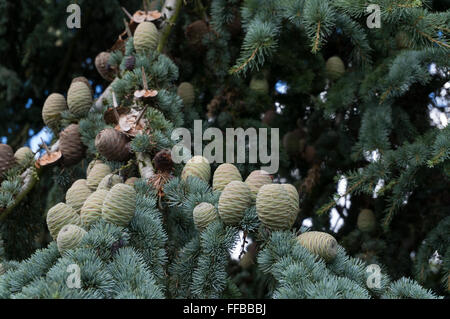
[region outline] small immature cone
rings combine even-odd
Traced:
[[[336,239],[331,235],[327,233],[315,231],[311,231],[300,234],[297,238],[298,242],[304,247],[312,253],[317,255],[323,258],[327,262],[333,261],[337,253],[337,249],[338,245]]]
[[[157,47],[159,39],[159,32],[155,25],[151,22],[146,21],[139,24],[135,30],[133,40],[134,46],[137,52],[141,52],[149,50],[155,50]]]
[[[219,198],[219,202],[218,207],[220,217],[225,224],[230,225],[237,225],[241,220],[243,216],[246,209],[251,206],[251,192],[248,186],[244,182],[240,181],[232,181],[225,187],[221,194]]]
[[[62,154],[63,158],[63,166],[71,166],[76,164],[84,158],[85,154],[86,147],[82,142],[78,124],[71,124],[63,130],[60,134],[60,150]]]
[[[76,225],[70,224],[63,227],[58,234],[57,239],[57,246],[59,251],[61,255],[67,251],[67,250],[76,248],[79,244],[84,236],[87,232],[83,229]]]
[[[80,212],[81,208],[86,200],[91,194],[91,191],[87,185],[86,180],[84,179],[80,179],[76,181],[75,181],[66,193],[66,203],[70,206],[78,213]]]
[[[114,80],[115,75],[109,64],[110,53],[106,52],[101,52],[96,56],[95,61],[95,65],[98,72],[101,76],[105,80],[110,82]]]
[[[252,200],[255,201],[259,190],[263,185],[270,184],[272,183],[272,178],[269,173],[263,170],[254,170],[256,171],[252,171],[245,181],[245,182],[249,187],[251,191],[252,195]]]
[[[242,181],[242,177],[238,169],[233,164],[225,163],[220,165],[219,165],[217,169],[215,171],[213,177],[213,190],[223,191],[223,190],[228,183],[232,181]]]
[[[174,164],[171,157],[171,151],[169,150],[160,150],[155,156],[153,160],[156,171],[160,173],[163,172],[168,172],[168,173],[172,172]]]
[[[192,176],[197,177],[207,182],[209,182],[211,175],[211,170],[209,161],[205,157],[197,155],[188,160],[183,169],[181,176],[183,180],[186,180],[188,176]]]
[[[80,81],[71,84],[68,91],[67,96],[67,101],[68,107],[71,113],[77,116],[84,117],[90,109],[93,102],[90,88],[84,83]]]
[[[48,210],[46,220],[48,229],[53,239],[56,239],[59,232],[62,227],[69,224],[81,225],[81,221],[80,216],[73,208],[68,205],[64,203],[59,203]]]
[[[90,190],[95,191],[102,180],[103,178],[109,174],[111,174],[111,170],[109,166],[105,164],[101,163],[99,163],[94,165],[89,174],[87,177],[87,186],[88,186]]]
[[[253,76],[250,82],[250,86],[249,84],[251,90],[257,92],[257,93],[266,94],[269,92],[269,85],[267,79],[263,78],[259,78],[255,76]]]
[[[42,111],[42,118],[45,124],[46,125],[55,132],[57,132],[60,126],[61,116],[61,112],[68,110],[68,108],[65,97],[61,94],[57,93],[51,93],[47,98],[44,103]]]
[[[19,165],[22,165],[26,163],[29,158],[34,156],[34,154],[30,148],[25,146],[20,148],[14,153],[14,157],[16,161]]]
[[[286,133],[283,137],[283,146],[286,150],[286,151],[290,156],[294,156],[298,155],[302,151],[300,141],[303,136],[300,129],[296,129]]]
[[[128,160],[131,156],[129,144],[129,138],[124,134],[112,128],[107,128],[98,133],[95,140],[95,145],[100,154],[110,161],[115,161],[124,162]]]
[[[376,225],[376,221],[375,216],[372,210],[368,209],[364,209],[360,211],[360,212],[357,219],[357,226],[360,231],[369,233],[369,232],[373,231]]]
[[[195,207],[193,211],[193,217],[194,223],[197,228],[197,229],[202,230],[208,226],[208,224],[217,219],[219,215],[218,214],[215,208],[212,204],[206,202],[202,202]]]
[[[259,219],[263,225],[272,230],[287,230],[291,228],[295,221],[299,212],[299,196],[295,187],[290,184],[266,184],[259,189],[256,200],[256,209]]]
[[[5,144],[0,144],[0,181],[2,180],[2,176],[4,173],[15,165],[15,159],[13,150],[9,145]]]
[[[187,82],[181,82],[177,89],[177,93],[183,101],[183,105],[187,108],[191,107],[194,103],[195,99],[195,91],[194,87],[191,83]]]
[[[123,179],[119,175],[113,174],[109,174],[105,176],[98,185],[97,190],[102,190],[100,189],[109,190],[115,185],[121,183],[123,183]]]
[[[81,209],[80,215],[82,226],[88,229],[93,223],[102,217],[102,211],[103,203],[105,198],[109,191],[105,189],[99,189],[90,195],[86,200],[83,205]]]
[[[328,75],[331,80],[336,80],[340,78],[345,72],[345,66],[341,58],[337,56],[332,56],[334,57],[329,58],[326,63],[326,71]]]
[[[105,198],[102,209],[102,218],[107,221],[114,224],[122,227],[126,227],[130,222],[134,216],[136,205],[136,193],[133,187],[125,184],[117,184],[113,186]]]

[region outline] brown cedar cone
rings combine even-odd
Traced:
[[[174,164],[171,158],[171,151],[169,150],[161,150],[156,154],[154,158],[154,162],[155,168],[157,172],[168,172],[170,173],[173,169],[173,164]]]
[[[131,156],[131,152],[129,143],[130,139],[124,134],[112,128],[107,128],[98,133],[95,140],[95,145],[100,154],[110,161],[117,161],[122,162],[127,161]]]
[[[94,91],[89,81],[86,77],[82,76],[78,77],[74,77],[71,83],[71,84],[77,82],[82,82],[86,84],[89,88],[91,92],[92,95],[94,95]]]
[[[270,109],[265,112],[262,119],[262,122],[267,125],[270,126],[274,119],[276,115],[276,112],[274,110]]]
[[[79,124],[71,124],[63,130],[60,134],[60,150],[62,154],[64,166],[71,166],[76,164],[84,158],[85,154],[86,147],[81,140],[81,136],[79,132]]]
[[[115,76],[114,71],[111,67],[109,63],[110,53],[106,52],[101,52],[96,56],[95,61],[95,65],[100,75],[106,80],[110,82],[113,81]]]
[[[9,145],[5,144],[0,144],[0,181],[2,181],[3,173],[10,169],[15,163],[14,153],[12,148]]]
[[[187,39],[189,44],[194,47],[198,48],[198,49],[203,47],[202,44],[202,40],[204,36],[205,35],[209,32],[209,28],[205,21],[201,20],[197,20],[187,26],[185,33]]]

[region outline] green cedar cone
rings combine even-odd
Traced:
[[[304,247],[312,253],[321,257],[326,261],[329,262],[333,261],[337,253],[337,249],[338,245],[336,239],[331,235],[327,233],[315,231],[311,231],[300,234],[297,238],[298,242]]]
[[[104,200],[107,194],[108,194],[108,190],[104,189],[99,189],[91,194],[86,200],[83,205],[81,209],[80,215],[82,226],[88,228],[96,221],[102,217],[102,209]]]
[[[114,224],[122,227],[126,227],[134,216],[136,205],[136,193],[133,187],[122,183],[114,185],[106,196],[103,204],[102,213],[102,218],[107,221]]]
[[[181,176],[184,181],[189,176],[194,176],[199,178],[207,182],[209,182],[211,175],[211,170],[209,161],[204,157],[202,156],[195,156],[188,160],[184,167]]]
[[[150,50],[155,50],[157,47],[159,39],[159,32],[155,25],[151,22],[146,21],[139,24],[136,29],[134,35],[133,39],[135,48],[137,52],[140,52]]]
[[[57,239],[57,246],[59,251],[61,255],[66,251],[77,247],[86,233],[86,231],[77,225],[70,224],[63,227],[58,234]]]
[[[91,195],[91,191],[87,185],[87,183],[85,179],[79,179],[73,183],[71,187],[67,190],[66,195],[66,203],[70,206],[78,213],[80,212],[81,208],[88,197]]]
[[[237,225],[241,220],[243,216],[246,209],[251,206],[251,192],[248,186],[244,182],[240,181],[232,181],[225,187],[220,196],[218,206],[219,214],[223,222],[228,225]]]
[[[53,239],[56,239],[59,232],[62,227],[69,224],[81,225],[81,220],[79,214],[77,214],[73,208],[68,205],[64,203],[59,203],[48,210],[46,220],[48,229]]]
[[[215,208],[212,204],[206,202],[202,202],[195,207],[193,211],[193,217],[194,223],[197,228],[197,229],[201,230],[207,227],[209,223],[217,219],[219,215],[218,214]]]
[[[274,230],[286,230],[291,228],[295,221],[299,212],[299,196],[295,187],[290,184],[265,184],[259,190],[256,200],[256,210],[260,221],[268,228]]]
[[[220,165],[219,165],[217,169],[215,171],[213,177],[213,190],[223,191],[223,190],[228,183],[232,181],[242,181],[242,177],[238,169],[233,164],[225,163]]]

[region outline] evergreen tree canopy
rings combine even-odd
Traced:
[[[441,298],[450,294],[450,211],[449,192],[450,162],[449,95],[450,13],[446,0],[229,0],[79,1],[81,28],[69,28],[71,1],[44,1],[38,6],[28,0],[0,2],[2,14],[0,21],[0,124],[0,298],[398,298]],[[232,128],[258,133],[259,145],[249,138],[226,139],[214,149],[214,158],[233,153],[222,162],[207,157],[206,149],[227,135]],[[260,153],[266,147],[272,161],[279,161],[276,172],[267,172],[269,166]],[[181,145],[180,130],[193,138],[191,145]],[[32,136],[38,132],[49,139],[37,146]],[[257,161],[248,160],[255,149],[259,150]],[[267,144],[261,143],[262,132],[268,133]],[[184,162],[176,159],[182,149]]]

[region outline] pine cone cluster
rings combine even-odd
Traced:
[[[294,223],[299,212],[299,196],[295,186],[288,184],[266,184],[259,189],[256,200],[256,209],[259,219],[263,225],[272,230],[281,230],[290,229]]]
[[[95,145],[100,154],[110,161],[115,161],[124,162],[129,160],[131,156],[131,151],[129,143],[130,139],[124,134],[112,128],[107,128],[98,133],[95,140]]]
[[[60,133],[60,150],[62,154],[63,158],[63,166],[71,166],[76,164],[84,158],[86,149],[85,145],[82,142],[78,124],[71,124],[65,129]]]
[[[238,225],[242,218],[246,209],[251,206],[251,192],[248,186],[244,182],[240,181],[232,181],[226,185],[219,198],[219,202],[218,207],[220,217],[225,224],[230,225]]]

